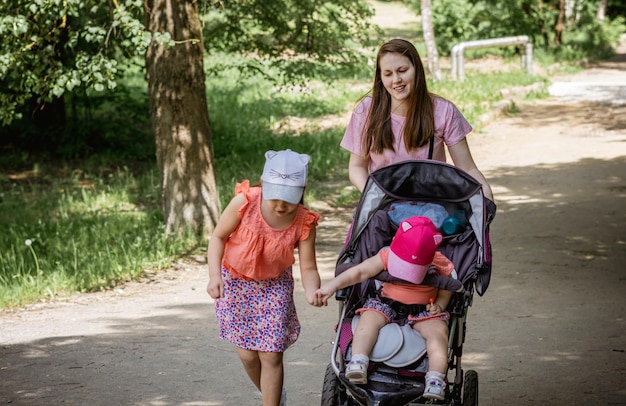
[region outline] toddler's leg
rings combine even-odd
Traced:
[[[363,384],[367,383],[367,370],[369,363],[369,356],[377,340],[379,330],[388,322],[387,318],[377,311],[364,311],[361,315],[359,321],[355,330],[352,345],[352,357],[350,362],[346,368],[346,376],[353,384]]]
[[[389,322],[381,313],[371,310],[362,312],[356,328],[355,329],[352,346],[352,354],[363,354],[369,357],[378,337],[379,330]]]
[[[413,328],[420,333],[425,340],[427,349],[429,365],[429,371],[435,371],[444,374],[447,372],[448,333],[448,326],[446,321],[434,319],[417,322],[413,325]]]
[[[424,397],[426,398],[442,400],[445,399],[445,375],[447,370],[448,332],[448,326],[446,321],[437,319],[432,319],[416,322],[412,327],[421,334],[426,341],[427,352],[428,354],[429,370],[425,378],[425,384]]]

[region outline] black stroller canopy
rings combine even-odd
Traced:
[[[468,199],[481,188],[481,184],[465,172],[444,162],[432,161],[412,161],[402,162],[379,169],[371,174],[371,178],[383,192],[396,199],[405,200],[437,199],[444,195],[448,201],[463,201]]]

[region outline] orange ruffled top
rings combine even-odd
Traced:
[[[231,274],[245,279],[262,280],[276,278],[295,262],[294,251],[299,242],[308,238],[312,227],[316,227],[320,218],[319,214],[312,211],[299,204],[294,221],[288,228],[279,230],[270,227],[263,218],[261,208],[262,191],[261,187],[250,187],[250,182],[248,180],[236,185],[236,194],[243,193],[246,201],[238,212],[241,222],[226,242],[222,264]]]

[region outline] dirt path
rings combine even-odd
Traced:
[[[469,139],[476,160],[491,183],[497,196],[498,214],[492,229],[495,263],[491,286],[483,298],[476,296],[469,316],[464,358],[465,367],[479,371],[481,405],[626,405],[626,324],[625,320],[626,262],[626,103],[614,95],[626,90],[626,59],[623,54],[611,63],[558,82],[590,85],[593,93],[614,91],[608,103],[579,101],[582,96],[567,95],[532,104],[518,104],[520,113],[496,120]],[[14,313],[0,314],[0,403],[16,405],[259,405],[260,399],[245,376],[231,345],[218,340],[212,304],[205,292],[206,272],[202,258],[188,262],[147,282]],[[300,293],[297,301],[303,332],[298,342],[286,352],[286,383],[289,405],[318,405],[337,312],[334,306],[319,310],[305,304]],[[351,209],[326,211],[319,232],[319,260],[324,279],[332,277],[335,259],[350,220]]]

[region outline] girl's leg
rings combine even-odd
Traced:
[[[248,350],[237,347],[237,351],[241,360],[245,370],[252,382],[262,394],[263,402],[263,406],[279,406],[282,392],[284,372],[283,365],[283,353],[271,353]]]
[[[369,310],[361,313],[354,335],[352,346],[352,355],[363,354],[369,357],[378,337],[379,330],[389,322],[380,312]]]
[[[280,404],[283,385],[284,374],[283,359],[283,352],[274,353],[264,352],[260,352],[258,353],[261,364],[261,376],[260,383],[264,406],[277,406]]]
[[[237,352],[243,365],[245,370],[252,382],[257,388],[261,392],[261,363],[259,355],[259,352],[245,349],[237,347]]]
[[[413,328],[422,335],[426,342],[429,365],[429,371],[435,371],[446,375],[447,369],[448,335],[448,326],[445,320],[431,319],[417,322],[413,326]]]

